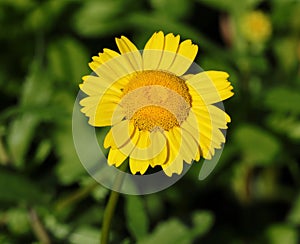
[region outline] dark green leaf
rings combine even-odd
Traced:
[[[291,89],[287,87],[276,87],[267,92],[265,99],[265,106],[275,111],[286,113],[290,112],[300,114],[300,106],[298,106],[298,104],[300,100],[300,94],[297,90]]]
[[[266,131],[258,127],[251,125],[244,125],[236,129],[234,133],[234,138],[237,146],[241,152],[244,158],[248,163],[256,165],[266,165],[273,164],[275,157],[279,152],[280,148],[280,144],[277,139],[273,135]]]
[[[281,243],[288,244],[295,244],[299,243],[298,240],[299,235],[297,230],[293,227],[285,224],[275,224],[271,226],[270,226],[267,231],[267,236],[269,240],[269,242],[267,243],[274,244],[283,244]]]
[[[137,240],[139,240],[143,238],[147,234],[149,226],[148,218],[146,214],[144,204],[141,197],[139,196],[127,196],[126,199],[125,211],[126,215],[128,229],[135,238]]]
[[[1,169],[0,174],[0,201],[11,203],[18,202],[39,202],[45,197],[44,193],[42,193],[36,184],[32,182],[28,179],[21,175],[16,173],[10,172],[6,170]]]
[[[21,96],[20,103],[20,107],[32,107],[32,109],[23,113],[14,120],[11,124],[9,128],[8,137],[8,144],[10,153],[14,164],[18,167],[24,167],[24,159],[33,139],[34,135],[36,132],[36,128],[42,119],[41,115],[34,108],[44,108],[48,102],[51,95],[52,91],[51,83],[44,69],[43,71],[37,63],[34,63],[32,69],[29,74],[24,85]]]
[[[79,84],[81,81],[81,77],[90,73],[88,66],[89,58],[87,54],[87,50],[85,48],[81,43],[74,39],[69,37],[59,39],[57,42],[52,43],[49,47],[48,52],[49,65],[54,77],[58,80],[67,84]]]

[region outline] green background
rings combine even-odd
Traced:
[[[60,1],[0,0],[0,94],[1,98],[0,129],[0,243],[98,243],[103,214],[109,191],[95,182],[86,172],[79,161],[73,145],[71,126],[72,109],[82,76],[90,73],[87,63],[104,48],[116,49],[114,38],[125,34],[141,49],[153,32],[161,30],[181,35],[181,39],[191,39],[200,46],[196,61],[204,70],[222,70],[228,72],[236,94],[224,104],[232,119],[227,135],[227,143],[217,167],[205,181],[197,181],[201,163],[194,164],[186,175],[172,187],[161,192],[144,196],[121,196],[112,225],[111,238],[112,243],[248,243],[295,244],[300,242],[300,119],[300,2],[289,0],[247,0],[243,1],[227,0],[116,0]],[[243,34],[242,16],[258,8],[269,16],[273,32],[267,40],[256,43],[249,42]]]

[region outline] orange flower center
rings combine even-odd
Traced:
[[[151,131],[157,129],[169,130],[175,126],[179,126],[187,117],[191,106],[192,100],[187,86],[184,80],[170,73],[159,71],[144,71],[135,74],[130,80],[126,87],[123,90],[124,94],[121,101],[121,105],[125,113],[126,119],[131,119],[140,130],[146,130]]]

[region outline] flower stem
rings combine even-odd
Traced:
[[[119,196],[119,192],[118,191],[114,191],[112,190],[110,194],[109,199],[104,212],[101,234],[100,244],[107,244],[109,239],[109,233],[112,220],[115,210]],[[115,180],[115,184],[116,188],[114,189],[120,189],[123,181],[124,176],[121,172],[116,176]],[[123,172],[127,167],[127,163],[124,162],[119,169]]]

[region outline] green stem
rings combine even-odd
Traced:
[[[101,235],[100,244],[107,244],[109,239],[109,233],[112,220],[115,210],[119,196],[119,192],[118,191],[114,191],[112,190],[110,194],[108,202],[106,206],[103,218],[102,228],[101,231]],[[120,189],[122,184],[124,175],[120,172],[116,177],[115,182],[116,189]],[[127,163],[124,162],[119,169],[123,172],[127,167]]]

